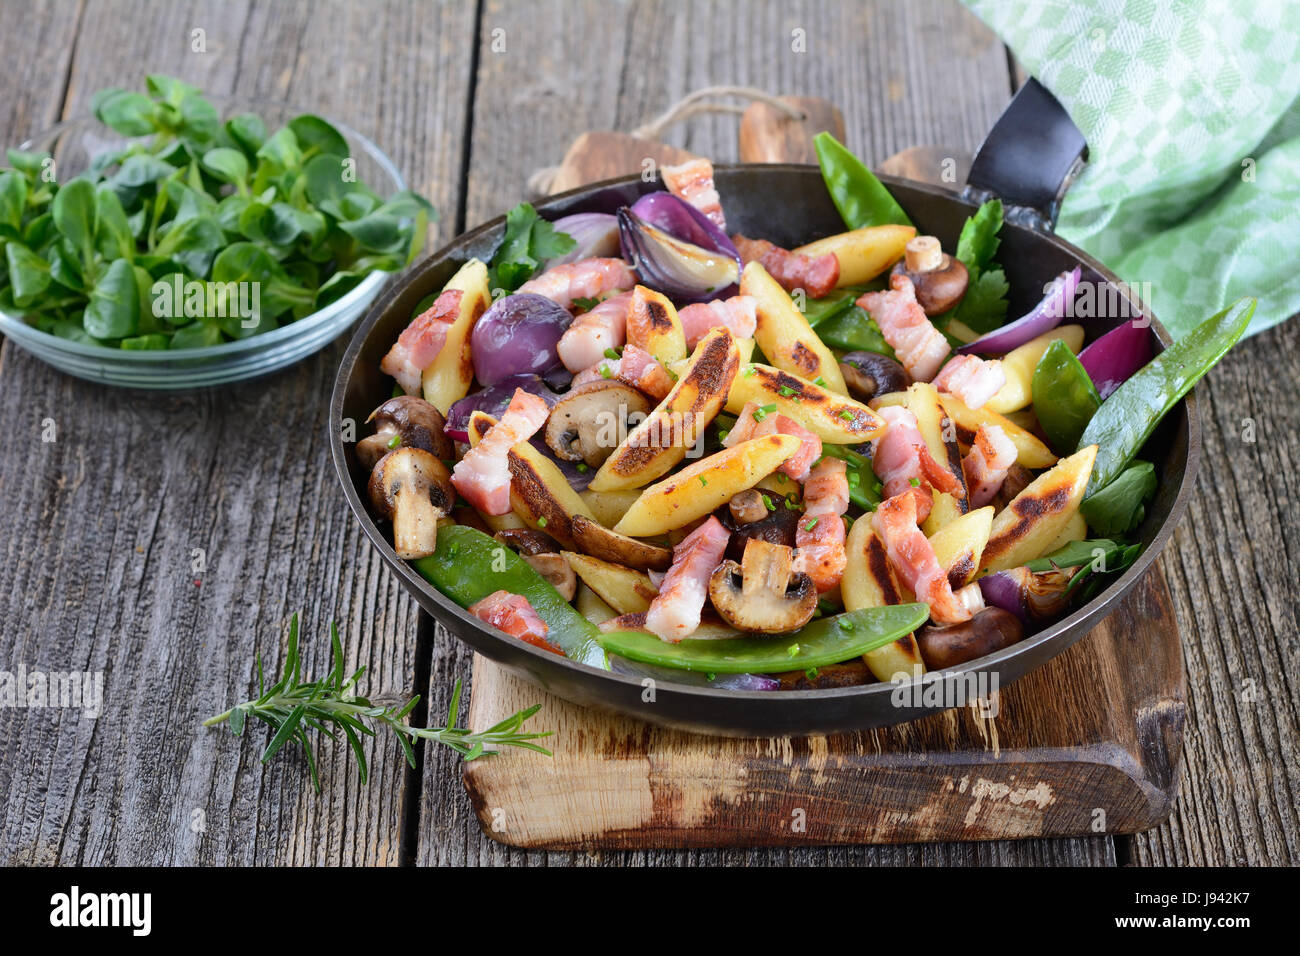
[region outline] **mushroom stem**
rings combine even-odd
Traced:
[[[388,453],[376,464],[369,481],[368,491],[375,509],[392,522],[394,547],[399,557],[408,560],[429,556],[436,548],[438,522],[447,515],[455,498],[447,467],[430,452],[419,448],[403,447]]]
[[[929,272],[939,269],[943,264],[944,255],[939,240],[933,236],[917,236],[907,242],[905,246],[906,267],[909,272],[922,273]]]

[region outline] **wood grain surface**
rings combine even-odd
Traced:
[[[568,853],[509,850],[483,835],[460,782],[459,760],[444,749],[423,749],[419,774],[409,773],[390,741],[368,744],[374,778],[363,788],[342,749],[322,749],[322,794],[313,793],[301,758],[287,754],[261,767],[259,730],[243,741],[197,724],[249,692],[256,652],[278,664],[289,614],[301,608],[305,634],[317,637],[337,618],[349,664],[372,667],[363,689],[380,698],[425,692],[431,720],[442,716],[454,677],[469,677],[469,653],[419,614],[364,542],[335,485],[324,436],[326,402],[344,342],[270,379],[165,397],[110,389],[61,376],[6,341],[0,348],[0,393],[14,423],[0,452],[0,668],[104,671],[105,709],[97,721],[59,710],[0,710],[0,863],[445,863],[577,865],[1289,863],[1300,859],[1296,583],[1299,579],[1300,328],[1294,321],[1240,345],[1203,385],[1207,449],[1197,497],[1163,564],[1184,638],[1189,695],[1184,782],[1171,822],[1143,836],[866,847]],[[60,118],[81,113],[101,85],[139,86],[145,72],[174,73],[213,92],[291,101],[342,120],[374,138],[441,211],[430,241],[445,239],[522,199],[530,172],[556,162],[584,129],[630,130],[696,87],[723,82],[830,99],[843,109],[849,145],[872,162],[913,144],[975,148],[1015,87],[1004,46],[953,0],[870,2],[552,0],[548,2],[165,2],[161,0],[1,0],[0,134],[12,145]],[[722,160],[735,160],[736,117],[698,117],[665,135],[671,144]],[[325,645],[314,641],[307,660],[323,669]],[[57,423],[57,442],[41,442],[43,419]],[[205,549],[207,571],[192,572],[193,549]],[[204,30],[206,53],[193,50],[194,30]]]

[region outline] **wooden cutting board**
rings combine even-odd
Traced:
[[[1062,655],[1001,691],[995,717],[973,708],[948,710],[912,723],[870,731],[804,738],[734,739],[694,735],[588,709],[557,699],[476,654],[468,726],[484,727],[537,702],[544,706],[534,722],[554,732],[551,760],[515,751],[464,764],[464,784],[485,833],[501,842],[525,848],[614,849],[978,840],[1136,832],[1160,824],[1171,810],[1181,768],[1185,689],[1180,642],[1164,577],[1157,564],[1104,623]],[[843,118],[824,100],[790,99],[807,117],[797,122],[760,103],[749,108],[740,125],[743,162],[809,162],[811,135],[826,128],[843,140]],[[661,162],[681,161],[682,151],[615,133],[587,133],[576,141],[551,184],[555,192],[598,179],[639,172],[647,155]],[[939,168],[908,151],[883,165],[904,175]]]

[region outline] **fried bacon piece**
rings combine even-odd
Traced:
[[[381,370],[395,379],[407,395],[416,395],[420,393],[423,372],[433,364],[444,346],[450,325],[459,317],[461,300],[464,294],[462,290],[447,290],[438,297],[428,310],[416,317],[400,334],[396,342],[380,362]]]
[[[809,298],[819,298],[828,294],[834,289],[839,278],[839,260],[832,254],[828,253],[818,256],[807,256],[781,248],[766,240],[754,240],[738,234],[731,237],[743,262],[758,261],[777,282],[789,293],[801,288]]]
[[[483,621],[526,643],[563,656],[563,651],[547,639],[548,625],[535,611],[526,597],[502,590],[498,590],[470,606],[468,612]]]

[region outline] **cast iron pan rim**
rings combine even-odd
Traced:
[[[354,487],[339,427],[348,380],[367,336],[402,289],[438,263],[456,247],[465,246],[504,223],[504,214],[455,237],[424,260],[422,264],[389,286],[354,332],[338,371],[330,403],[329,436],[332,460],[347,501],[365,533],[390,567],[412,587],[450,615],[492,641],[505,642],[509,640],[451,601],[397,556],[389,541],[380,531]],[[1188,420],[1187,458],[1178,491],[1167,519],[1133,565],[1092,601],[1041,631],[1005,649],[951,669],[927,673],[923,680],[947,681],[995,668],[1074,627],[1103,618],[1148,569],[1169,541],[1188,505],[1200,461],[1201,439],[1195,388],[1183,400]],[[898,685],[886,682],[831,689],[774,691],[739,691],[663,682],[675,694],[698,698],[755,701],[779,708],[782,699],[821,700],[889,695]],[[514,642],[516,651],[523,651],[550,667],[560,666],[585,679],[597,674],[631,688],[641,689],[642,679],[590,667],[521,642]],[[594,182],[547,198],[535,205],[540,213],[577,195],[638,182],[640,177],[635,175]],[[1051,233],[1041,233],[1042,239],[1060,246],[1111,284],[1122,289],[1121,280],[1098,260]],[[899,185],[973,208],[977,205],[955,192],[926,183],[880,174],[879,178],[888,185]],[[802,174],[818,170],[816,166],[797,164],[715,164],[716,169],[727,171],[751,169]],[[1172,336],[1144,305],[1143,314],[1149,319],[1163,350],[1171,344]]]

